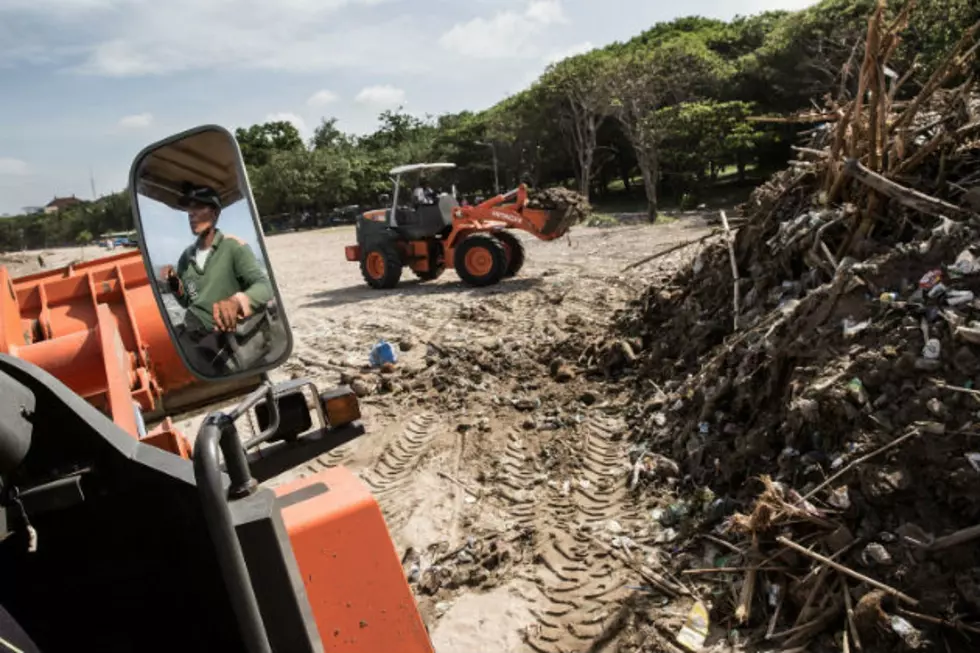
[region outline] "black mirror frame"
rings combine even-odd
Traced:
[[[207,382],[222,382],[254,377],[279,367],[291,356],[294,345],[293,333],[274,273],[272,263],[266,248],[264,234],[238,142],[233,133],[218,124],[204,124],[172,135],[144,147],[133,160],[129,176],[129,191],[134,224],[139,247],[153,295],[172,342],[183,364],[197,379]],[[242,197],[247,203],[257,235],[259,249],[267,264],[267,271],[287,339],[286,347],[282,355],[272,363],[224,376],[206,376],[197,371],[189,362],[184,352],[177,342],[177,336],[155,279],[142,226],[142,220],[140,212],[137,174],[143,160],[156,150],[197,134],[211,131],[222,132],[229,138],[234,147],[238,180],[242,193]]]

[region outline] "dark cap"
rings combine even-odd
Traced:
[[[219,194],[213,188],[206,186],[192,186],[184,188],[184,193],[180,199],[180,205],[185,208],[189,208],[196,205],[209,206],[217,210],[221,210],[221,202]]]

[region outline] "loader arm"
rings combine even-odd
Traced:
[[[571,216],[568,210],[554,210],[532,209],[528,207],[528,194],[526,185],[522,184],[517,188],[509,192],[491,198],[474,207],[457,207],[455,217],[455,229],[461,238],[474,231],[489,231],[505,228],[522,230],[544,241],[554,240],[565,235],[571,226]],[[454,243],[459,238],[453,238]]]

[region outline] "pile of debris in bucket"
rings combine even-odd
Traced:
[[[528,207],[533,209],[556,210],[569,210],[571,224],[578,224],[586,221],[592,213],[592,207],[587,198],[580,193],[561,187],[555,187],[544,189],[533,189],[529,191]]]
[[[675,530],[671,572],[692,584],[711,609],[712,625],[725,631],[731,643],[753,641],[775,651],[976,651],[980,623],[980,87],[965,80],[975,49],[976,28],[965,35],[916,96],[901,102],[903,78],[891,76],[888,64],[904,22],[887,23],[880,6],[869,22],[867,50],[854,99],[832,103],[823,115],[797,118],[818,124],[792,165],[754,193],[737,224],[724,217],[722,234],[668,284],[651,288],[618,317],[623,338],[643,343],[620,362],[618,377],[634,382],[632,485],[671,489],[670,508],[658,512]]]

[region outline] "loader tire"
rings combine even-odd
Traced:
[[[505,276],[508,263],[506,250],[502,242],[490,234],[479,233],[467,236],[456,249],[454,264],[458,276],[468,285],[479,287],[489,286],[498,283]]]
[[[362,275],[368,285],[376,289],[387,289],[394,288],[400,280],[402,272],[402,262],[397,249],[393,245],[387,244],[374,245],[365,251],[362,257],[360,265]]]
[[[504,277],[508,278],[516,276],[524,265],[525,259],[525,250],[520,240],[510,232],[506,231],[498,231],[493,235],[503,243],[508,257],[508,262],[506,271]]]

